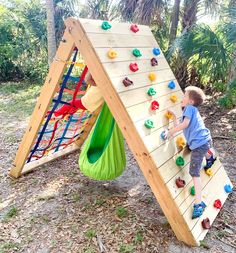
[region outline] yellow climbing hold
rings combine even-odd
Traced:
[[[165,113],[165,117],[170,120],[171,119],[173,118],[173,114],[168,111]]]
[[[149,73],[148,77],[151,81],[155,81],[156,79],[156,74],[152,72],[150,73]]]
[[[117,57],[117,52],[115,50],[111,49],[108,51],[108,57],[111,59],[113,59]]]
[[[177,138],[176,143],[177,147],[183,149],[186,144],[186,143],[184,138],[180,136],[180,137]]]
[[[206,169],[205,172],[208,176],[213,176],[213,174],[214,174],[212,169],[208,168],[210,169]]]
[[[178,99],[176,95],[172,95],[170,98],[170,99],[173,103],[177,102]]]

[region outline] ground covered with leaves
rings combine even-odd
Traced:
[[[78,154],[74,153],[45,165],[31,173],[14,180],[8,177],[8,172],[25,129],[39,91],[39,86],[16,84],[1,84],[0,89],[0,169],[0,253],[6,252],[53,253],[63,252],[82,253],[89,253],[106,252],[110,253],[127,252],[146,253],[165,252],[175,253],[190,252],[236,252],[236,213],[235,215],[236,205],[235,193],[231,194],[206,237],[199,248],[190,248],[177,240],[155,198],[144,178],[130,150],[126,146],[127,166],[122,176],[111,182],[97,182],[83,176],[77,167]],[[212,132],[215,148],[220,153],[221,159],[231,180],[235,185],[236,167],[235,161],[236,147],[236,110],[226,111],[221,109],[211,97],[208,102],[202,109],[202,115],[206,118],[205,122]]]

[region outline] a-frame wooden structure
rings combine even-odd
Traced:
[[[13,167],[10,172],[11,176],[18,177],[23,173],[41,164],[78,149],[82,144],[90,130],[98,113],[95,113],[84,131],[84,135],[65,150],[60,151],[51,156],[35,162],[31,165],[25,164],[28,154],[52,99],[65,68],[65,63],[71,56],[74,46],[78,48],[84,60],[102,93],[104,98],[121,130],[145,177],[178,239],[189,245],[196,246],[204,237],[208,230],[202,228],[201,222],[204,218],[208,217],[212,223],[220,210],[213,206],[215,199],[220,199],[223,205],[228,195],[224,189],[224,185],[231,183],[222,165],[218,159],[212,168],[214,175],[210,177],[203,172],[202,176],[203,199],[208,206],[201,218],[191,220],[194,197],[190,194],[189,189],[193,184],[188,169],[190,155],[180,151],[176,145],[176,139],[183,134],[176,135],[173,140],[164,141],[160,136],[165,127],[171,124],[165,116],[168,107],[179,116],[181,115],[180,103],[182,92],[169,66],[162,53],[156,56],[152,49],[159,47],[149,28],[145,26],[139,26],[139,32],[130,30],[131,24],[123,23],[111,23],[110,29],[101,29],[103,21],[97,20],[91,20],[68,18],[66,22],[66,30],[56,55],[55,60],[52,64],[30,122],[15,159]],[[181,155],[185,158],[185,165],[181,167],[176,165],[176,158]],[[177,177],[185,180],[185,188],[178,188],[175,183]],[[137,63],[139,68],[138,72],[132,72],[128,66],[132,63]],[[111,60],[107,55],[111,48],[116,51],[117,57]],[[145,120],[152,120],[155,127],[149,129],[144,126]],[[159,104],[159,109],[155,111],[150,109],[151,104],[155,99]],[[123,83],[125,77],[131,79],[134,84],[126,87]],[[143,56],[135,57],[132,53],[132,49],[139,49]],[[152,96],[147,95],[147,91],[151,86],[156,90],[156,94]],[[152,66],[149,60],[154,57],[158,59],[158,65]],[[173,90],[168,87],[169,82],[174,80],[176,86]],[[150,74],[155,74],[157,79],[150,81]],[[178,101],[169,99],[174,96]]]

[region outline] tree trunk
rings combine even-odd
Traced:
[[[176,37],[178,25],[179,20],[179,16],[180,2],[182,0],[175,0],[171,17],[171,24],[170,31],[169,44],[169,48],[170,46],[175,39]]]
[[[200,0],[185,0],[183,12],[182,23],[182,31],[187,30],[193,25],[196,23],[197,19],[197,12],[198,2],[199,4]]]
[[[48,61],[49,67],[52,62],[56,52],[56,44],[55,29],[54,12],[54,5],[53,0],[46,0],[47,19],[47,34],[48,52]]]

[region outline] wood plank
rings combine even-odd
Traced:
[[[158,65],[160,65],[160,60],[163,59],[164,59],[164,57],[163,53],[157,56],[154,55],[152,51],[153,49],[153,47],[147,48],[141,48],[143,47],[138,48],[140,51],[142,55],[143,56],[137,57],[135,57],[132,52],[134,48],[135,47],[124,48],[114,47],[116,48],[111,48],[116,51],[117,55],[117,57],[113,59],[110,59],[108,56],[108,50],[109,52],[110,48],[96,48],[96,52],[101,62],[104,63],[110,62],[111,63],[116,62],[129,61],[134,62],[134,61],[138,63],[139,62],[143,60],[148,60],[150,61],[154,56],[158,61]]]
[[[183,215],[192,203],[194,200],[194,198],[191,194],[190,196],[189,189],[192,185],[193,187],[192,177],[191,177],[188,172],[187,175],[185,177],[186,181],[186,185],[183,189],[182,191],[178,191],[180,192],[177,196],[175,200],[180,209],[180,210]],[[201,181],[202,189],[205,187],[212,178],[207,175],[206,174],[204,170],[201,170],[200,174],[201,178]],[[221,165],[222,164],[218,161],[216,161],[214,165],[212,167],[213,172],[216,173],[219,169]]]
[[[202,198],[204,202],[205,202],[207,206],[202,216],[198,218],[194,219],[191,218],[192,214],[193,202],[192,203],[184,214],[183,216],[186,220],[190,229],[192,232],[195,238],[197,238],[201,232],[200,225],[201,222],[206,215],[211,219],[212,215],[208,210],[208,209],[212,210],[210,205],[212,201],[218,198],[215,191],[211,190],[213,186],[215,189],[216,184],[218,189],[222,188],[222,192],[224,189],[224,183],[229,182],[228,177],[223,167],[224,166],[221,166],[216,173],[214,177],[212,177],[208,184],[203,188],[202,193]],[[198,224],[198,225],[194,230],[193,228]],[[225,195],[227,195],[226,192]]]
[[[184,170],[183,170],[177,174],[169,181],[167,185],[171,191],[172,195],[176,202],[180,207],[181,212],[184,213],[185,209],[183,209],[188,207],[188,201],[191,201],[193,198],[191,194],[190,193],[190,189],[193,185],[192,177],[189,173],[189,169],[190,163],[188,163]],[[206,174],[204,170],[202,169],[200,173],[201,177],[201,182],[203,188],[206,184],[207,184],[210,179],[210,177]],[[184,180],[185,180],[186,184],[187,185],[183,188],[178,188],[175,183],[176,178],[177,178],[179,177]],[[216,163],[212,168],[212,169],[215,173],[219,168],[221,164]],[[202,165],[202,167],[204,166],[205,162],[205,160]]]
[[[87,36],[92,44],[94,48],[102,48],[100,47],[107,48],[113,48],[117,47],[124,48],[129,48],[136,47],[140,48],[149,47],[147,48],[154,47],[159,47],[155,39],[152,35],[144,35],[137,37],[137,36],[122,34],[106,34],[92,33],[88,33]]]
[[[24,166],[21,174],[25,174],[30,172],[40,166],[44,164],[52,161],[58,158],[69,154],[81,148],[74,143],[72,143],[72,144],[67,147],[68,148],[62,149],[54,153],[50,154],[50,153],[46,156],[43,157],[39,159],[28,163]]]
[[[122,82],[125,77],[127,77],[127,75],[123,75],[119,77],[114,77],[110,78],[112,82],[113,87],[115,88],[118,93],[121,92],[137,89],[141,87],[147,87],[158,84],[164,82],[169,82],[176,79],[172,71],[171,71],[170,68],[167,69],[160,70],[157,72],[156,79],[154,82],[149,81],[148,75],[144,75],[143,73],[135,73],[132,75],[132,79],[131,77],[129,77],[133,82],[135,84],[127,87],[124,86]],[[176,89],[180,89],[179,86],[175,80],[176,85]]]
[[[180,170],[182,170],[186,171],[188,166],[189,166],[190,154],[190,152],[186,152],[185,150],[181,150],[183,151],[179,152],[172,157],[168,160],[161,166],[159,167],[159,171],[165,183],[167,183],[174,177],[178,174]],[[175,161],[178,156],[183,156],[186,163],[187,164],[183,167],[179,167],[175,165]]]
[[[221,209],[217,209],[213,206],[216,199],[220,199],[223,207],[223,205],[228,197],[228,194],[225,192],[223,187],[222,187],[216,192],[215,192],[214,196],[212,196],[210,201],[208,202],[208,206],[201,217],[202,218],[198,220],[193,229],[192,232],[199,242],[204,239],[205,236],[209,230],[203,229],[201,225],[202,220],[208,217],[209,217],[211,225],[217,216]],[[230,184],[233,188],[233,186],[228,177],[226,173],[226,171],[223,175],[223,177],[226,183],[224,184]]]
[[[139,104],[143,102],[148,101],[156,100],[161,97],[165,95],[173,95],[178,92],[181,91],[180,87],[175,88],[177,89],[172,90],[168,88],[168,82],[164,82],[153,85],[143,87],[132,90],[129,90],[119,93],[119,95],[125,106],[125,107],[129,107],[135,105],[135,104]],[[149,96],[147,93],[150,87],[154,88],[157,93],[153,96]],[[179,102],[181,101],[183,92],[179,93]]]
[[[105,69],[111,78],[119,76],[123,76],[125,73],[131,80],[132,78],[132,76],[137,74],[138,73],[142,73],[142,74],[147,76],[147,78],[149,81],[150,84],[151,82],[148,78],[149,73],[153,72],[157,75],[158,75],[158,71],[163,70],[165,70],[169,68],[169,66],[167,62],[164,58],[162,58],[158,61],[160,62],[158,66],[151,66],[149,58],[148,60],[143,60],[138,62],[136,61],[129,61],[117,62],[113,62],[103,63],[103,65]],[[136,63],[135,62],[138,64],[139,70],[136,72],[134,72],[129,69],[129,65],[132,63]]]
[[[173,110],[176,113],[177,117],[181,116],[182,114],[180,103],[173,104],[169,99],[169,95],[168,97],[161,97],[158,101],[160,105],[160,107],[158,110],[154,111],[150,109],[151,105],[151,103],[150,102],[146,102],[127,108],[127,111],[132,119],[133,122],[137,122],[143,120],[141,121],[148,119],[152,120],[156,129],[159,126],[167,125],[168,123],[168,119],[164,116],[166,112],[167,109]]]
[[[127,23],[121,23],[114,21],[109,21],[109,25],[110,23],[112,25],[111,29],[105,30],[101,28],[101,26],[103,22],[102,20],[97,21],[99,20],[84,19],[80,19],[80,21],[85,32],[86,31],[88,33],[93,33],[112,34],[122,34],[135,36],[137,37],[145,35],[152,35],[152,33],[149,27],[142,25],[138,25],[139,29],[139,32],[135,33],[130,30],[130,28],[131,24]]]
[[[12,167],[9,173],[11,176],[16,178],[20,176],[22,170],[31,148],[37,136],[37,134],[44,119],[46,113],[51,103],[53,97],[56,91],[66,67],[66,61],[68,61],[71,55],[74,48],[74,41],[71,37],[67,31],[64,35],[65,42],[61,42],[58,49],[56,54],[55,59],[51,65],[49,72],[47,76],[43,87],[42,87],[40,96],[38,99],[32,115],[30,121],[30,122],[19,147]]]
[[[73,38],[92,74],[97,85],[101,90],[102,94],[123,134],[126,139],[129,146],[135,156],[146,179],[160,204],[176,235],[180,240],[184,241],[190,245],[197,245],[196,241],[189,231],[185,221],[179,211],[163,181],[151,156],[149,156],[148,151],[138,133],[137,130],[130,117],[123,105],[122,101],[117,94],[107,73],[104,69],[96,53],[94,48],[80,24],[77,20],[70,18],[65,21],[67,28],[70,28],[71,35]],[[107,42],[103,45],[106,47],[108,46]],[[121,37],[119,41],[123,41]],[[137,46],[137,42],[133,45]]]
[[[179,151],[176,145],[176,141],[178,137],[184,137],[182,133],[178,133],[180,134],[174,135],[176,136],[169,141],[166,141],[164,145],[162,145],[150,153],[150,155],[153,159],[157,167],[158,167],[162,166],[165,162],[166,161],[170,159],[176,154],[179,152]]]
[[[158,120],[161,120],[161,118],[157,116],[159,114],[159,112],[165,111],[169,108],[174,108],[177,114],[181,110],[180,102],[173,103],[170,99],[171,94],[169,94],[162,96],[156,100],[159,104],[159,109],[155,110],[152,110],[151,107],[151,102],[155,100],[156,99],[154,99],[150,101],[145,101],[139,104],[136,104],[132,106],[127,108],[127,110],[133,121],[135,122],[142,119],[147,118],[151,116],[156,116],[155,118]],[[179,91],[174,93],[178,98],[178,102],[182,100],[182,91]],[[124,103],[126,103],[125,100]]]

